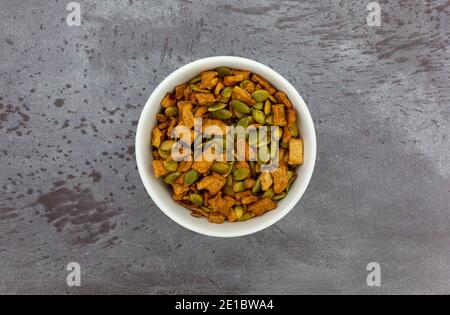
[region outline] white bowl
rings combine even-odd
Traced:
[[[255,61],[239,57],[220,56],[202,59],[188,64],[180,68],[168,76],[154,91],[145,105],[139,120],[136,137],[136,156],[139,173],[146,189],[151,198],[156,204],[169,218],[188,229],[201,234],[218,237],[236,237],[255,233],[270,226],[278,221],[294,208],[304,193],[311,179],[315,165],[316,153],[316,136],[313,121],[305,102],[293,86],[279,74],[270,68]],[[151,131],[156,126],[155,115],[161,110],[160,103],[167,92],[172,92],[176,86],[186,82],[203,71],[213,69],[221,66],[226,66],[233,68],[251,71],[264,77],[278,89],[285,92],[292,102],[298,113],[301,137],[304,141],[304,164],[297,169],[298,176],[286,197],[278,203],[278,208],[263,215],[244,222],[217,224],[209,223],[207,219],[191,217],[190,211],[177,204],[172,200],[170,191],[161,179],[155,179],[151,169],[152,158],[151,151]]]

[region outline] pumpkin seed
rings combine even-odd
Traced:
[[[264,112],[266,116],[270,115],[271,111],[271,102],[268,100],[266,100],[264,104]]]
[[[259,142],[257,145],[258,148],[261,147],[265,146],[266,147],[271,143],[271,139],[269,138],[265,138],[260,141]]]
[[[290,192],[289,191],[291,188],[297,177],[295,174],[289,179],[288,185],[286,191],[286,192]]]
[[[272,103],[277,103],[277,102],[276,98],[272,95],[271,96],[270,94],[269,99]]]
[[[237,220],[241,222],[243,221],[246,221],[254,217],[254,214],[252,213],[247,213],[245,214],[240,218]]]
[[[179,115],[179,111],[177,107],[171,106],[173,107],[169,107],[165,109],[165,115],[169,117],[174,117]]]
[[[281,128],[274,128],[272,135],[273,139],[278,140],[280,140],[282,136],[283,132]]]
[[[234,115],[239,119],[243,118],[245,115],[245,114],[238,111],[234,110]]]
[[[171,160],[167,160],[164,162],[164,166],[168,171],[173,172],[175,172],[176,171],[178,167],[178,163],[175,161]]]
[[[259,147],[258,152],[258,161],[263,164],[265,164],[269,161],[271,156],[268,148],[266,145],[262,145],[264,146]]]
[[[194,205],[198,206],[202,206],[203,204],[203,199],[199,194],[195,194],[194,193],[190,194],[190,200]]]
[[[233,169],[234,164],[234,160],[233,162],[229,163],[229,169],[228,173],[227,173],[223,176],[228,177],[230,175]],[[230,178],[232,178],[231,175]]]
[[[290,127],[289,125],[289,130],[294,138],[297,138],[299,136],[299,132],[298,125],[295,123],[293,123]]]
[[[243,215],[244,213],[244,210],[242,206],[236,206],[234,209],[236,215],[239,220]]]
[[[174,181],[180,176],[182,175],[178,172],[175,172],[170,174],[165,177],[164,182],[167,184],[173,184]]]
[[[251,95],[254,100],[258,102],[262,102],[266,101],[269,97],[269,92],[265,90],[256,90],[258,91],[254,91]]]
[[[233,189],[233,180],[231,176],[229,176],[228,178],[227,176],[227,181],[223,190],[223,191],[225,194],[230,196],[233,197],[235,196],[235,193]]]
[[[193,78],[187,83],[192,84],[193,84],[197,83],[201,81],[201,76],[199,75]]]
[[[244,117],[242,118],[238,121],[237,126],[242,126],[240,127],[247,128],[248,126],[248,117]]]
[[[264,113],[259,110],[254,110],[252,114],[252,116],[257,123],[261,125],[264,125],[266,120]]]
[[[292,177],[296,174],[292,171],[288,171],[287,174],[289,180],[293,178]]]
[[[191,85],[191,89],[196,92],[207,93],[211,92],[210,91],[206,89],[203,89],[196,85]]]
[[[271,115],[267,117],[266,122],[268,125],[273,125],[274,123],[273,116]]]
[[[216,103],[215,105],[208,107],[208,111],[211,112],[217,111],[218,110],[223,109],[228,106],[226,103]]]
[[[283,192],[283,193],[276,195],[272,197],[272,200],[277,201],[278,201],[286,197],[286,193]]]
[[[236,181],[241,181],[247,179],[250,175],[250,169],[248,168],[239,168],[241,169],[236,169],[233,174],[233,179]]]
[[[279,153],[279,147],[278,149],[277,145],[272,144],[270,152],[270,156],[273,161]]]
[[[227,163],[221,162],[218,162],[214,163],[212,167],[211,167],[213,171],[214,171],[220,174],[221,175],[225,175],[229,173],[230,171],[230,167]]]
[[[177,143],[173,140],[167,140],[163,142],[162,142],[159,148],[160,150],[165,151],[171,151],[172,147]]]
[[[253,109],[259,110],[263,110],[264,107],[264,103],[260,102],[257,102],[254,106],[253,104]]]
[[[168,158],[169,154],[169,152],[167,151],[162,150],[159,148],[158,147],[158,152],[161,158],[166,159]]]
[[[201,206],[202,210],[204,210],[204,211],[209,213],[210,211],[211,213],[211,209],[207,207],[203,206]]]
[[[191,169],[185,174],[184,181],[185,185],[189,186],[193,184],[198,180],[199,176],[198,172],[195,170]]]
[[[256,183],[252,189],[252,193],[255,194],[259,193],[261,190],[261,183],[259,177],[256,182]]]
[[[229,76],[233,75],[233,73],[230,68],[222,66],[215,69],[218,74],[220,78],[224,78],[225,76]]]
[[[222,120],[226,120],[232,118],[233,114],[229,111],[224,109],[221,109],[210,113],[210,116],[213,118]]]
[[[230,103],[231,106],[237,111],[241,113],[246,114],[250,113],[250,108],[244,103],[238,100],[232,100]]]
[[[233,191],[236,193],[243,192],[245,189],[244,184],[241,180],[240,182],[235,182],[233,185]]]
[[[272,188],[268,190],[263,194],[262,199],[269,198],[273,198],[275,194],[274,193],[273,189]]]
[[[242,81],[239,85],[240,88],[245,89],[245,88],[248,84],[252,84],[253,82],[249,80],[246,80]]]
[[[234,90],[232,87],[226,87],[221,93],[221,101],[225,102],[229,102],[228,101],[232,95]]]

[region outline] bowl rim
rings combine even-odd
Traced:
[[[220,237],[237,237],[252,234],[262,230],[276,223],[289,213],[301,199],[308,187],[314,171],[316,160],[317,143],[314,123],[308,107],[300,94],[288,80],[271,68],[259,62],[246,58],[234,56],[217,56],[199,59],[189,63],[177,69],[167,76],[153,91],[144,106],[140,115],[136,131],[135,148],[136,161],[140,177],[149,196],[161,211],[178,224],[185,228],[197,233],[209,236]],[[262,221],[257,224],[249,225],[247,229],[243,229],[240,231],[232,231],[224,232],[223,230],[205,229],[199,226],[185,221],[176,216],[162,203],[161,198],[153,189],[151,183],[152,180],[144,175],[144,169],[149,167],[141,158],[140,152],[144,149],[142,145],[146,137],[148,142],[150,139],[149,135],[145,135],[145,127],[146,123],[145,118],[151,110],[152,104],[156,102],[160,103],[160,99],[156,100],[156,96],[160,90],[167,90],[167,85],[178,76],[182,76],[185,72],[194,67],[201,67],[210,64],[217,64],[208,68],[211,69],[220,65],[226,66],[231,63],[239,63],[251,65],[252,68],[259,68],[263,72],[268,72],[279,81],[283,88],[277,89],[282,90],[287,94],[295,95],[299,103],[293,103],[310,134],[310,141],[308,151],[304,153],[311,162],[307,168],[303,169],[305,173],[296,195],[283,209],[277,208],[277,215],[275,215],[269,220]],[[230,224],[241,224],[246,222]],[[174,86],[169,90],[174,90]],[[240,69],[245,69],[245,66]]]

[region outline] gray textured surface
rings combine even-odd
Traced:
[[[450,163],[449,140],[450,98],[450,1],[381,1],[383,16],[382,27],[372,29],[366,25],[366,1],[174,1],[82,1],[82,27],[67,27],[65,6],[69,1],[28,1],[0,0],[0,157],[0,293],[270,293],[450,293]],[[302,201],[285,219],[263,232],[237,239],[216,239],[197,235],[173,223],[155,207],[141,184],[134,162],[134,136],[138,116],[153,88],[171,72],[190,61],[212,55],[236,55],[251,58],[273,67],[296,86],[307,102],[315,120],[318,137],[318,162],[312,182]],[[67,289],[65,267],[72,260],[82,264],[82,287]],[[372,260],[382,265],[382,287],[375,289],[367,287],[365,267]]]

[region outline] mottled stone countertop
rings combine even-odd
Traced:
[[[450,293],[450,154],[449,150],[450,88],[450,0],[381,0],[381,27],[367,26],[367,1],[354,0],[274,1],[204,1],[188,0],[152,1],[81,1],[81,26],[67,26],[67,1],[26,1],[0,0],[0,293],[44,293],[59,294],[116,293],[257,294],[346,293],[350,294],[413,293]],[[267,64],[287,78],[305,98],[314,119],[318,138],[317,166],[310,187],[297,207],[279,223],[255,235],[234,239],[220,239],[201,236],[180,227],[160,212],[144,190],[135,164],[134,139],[138,117],[152,90],[173,70],[198,58],[219,55],[238,55]],[[366,284],[368,262],[381,264],[382,285],[374,289]],[[66,265],[73,260],[81,265],[81,287],[68,287]]]

